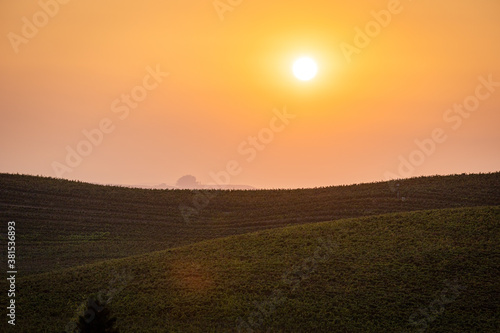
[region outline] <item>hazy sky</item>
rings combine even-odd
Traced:
[[[308,187],[378,181],[386,177],[500,171],[500,0],[319,1],[209,0],[183,1],[159,0],[132,1],[122,0],[59,0],[24,1],[6,0],[0,2],[0,150],[0,172],[34,174],[110,184],[172,183],[185,174],[193,174],[204,184],[219,181],[263,187]],[[293,60],[305,54],[315,59],[319,68],[317,77],[307,82],[296,80],[291,70]]]

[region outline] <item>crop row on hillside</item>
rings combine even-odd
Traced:
[[[0,174],[0,220],[5,221],[15,220],[18,228],[19,266],[25,274],[41,272],[108,259],[122,257],[189,244],[204,240],[290,225],[403,211],[500,204],[500,173],[489,174],[424,177],[392,182],[293,190],[227,191],[149,190],[97,185],[40,177]],[[190,207],[190,219],[186,222],[181,211],[182,207]],[[399,182],[399,199],[395,189]],[[106,237],[91,237],[100,234]]]
[[[393,214],[302,225],[218,239],[141,256],[115,260],[21,278],[19,282],[19,330],[29,332],[55,332],[64,329],[78,313],[79,306],[90,294],[104,294],[113,298],[110,304],[122,332],[236,332],[238,327],[244,332],[417,332],[496,332],[500,324],[498,296],[500,289],[499,280],[500,207],[478,207]]]

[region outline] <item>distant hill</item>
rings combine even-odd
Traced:
[[[178,248],[21,278],[18,282],[21,290],[18,297],[20,317],[15,329],[21,332],[60,332],[78,316],[80,306],[90,294],[98,294],[106,299],[112,297],[111,306],[121,332],[145,333],[154,332],[472,332],[498,332],[500,308],[498,298],[500,289],[498,248],[500,237],[500,206],[450,209],[397,213],[289,227],[207,241]],[[465,186],[469,177],[441,178],[439,185],[450,179]]]
[[[309,189],[285,190],[229,191],[209,190],[205,191],[141,189],[96,185],[59,179],[9,174],[0,174],[0,218],[4,221],[16,220],[18,243],[20,250],[19,269],[24,275],[50,271],[115,258],[120,258],[187,245],[206,240],[287,226],[396,212],[479,206],[500,205],[500,173],[425,177],[388,182]],[[0,255],[6,257],[6,247],[1,247]],[[5,239],[5,229],[0,236]]]

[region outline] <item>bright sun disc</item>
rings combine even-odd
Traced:
[[[316,76],[318,69],[316,64],[314,60],[308,57],[303,57],[296,60],[293,65],[293,72],[296,78],[303,81],[308,81],[312,79]]]

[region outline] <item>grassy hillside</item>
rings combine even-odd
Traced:
[[[18,265],[23,274],[37,273],[94,262],[105,259],[124,257],[191,244],[195,242],[290,225],[402,211],[500,204],[500,173],[417,178],[399,181],[400,199],[395,191],[395,183],[379,183],[311,189],[254,191],[229,191],[147,190],[95,185],[49,178],[4,174],[0,174],[0,220],[5,221],[16,220],[18,243]],[[6,249],[2,246],[0,252],[4,258]],[[6,230],[2,230],[2,240]]]
[[[93,292],[112,299],[111,306],[122,332],[235,332],[239,326],[242,332],[319,332],[418,332],[425,328],[427,332],[496,332],[500,324],[499,291],[500,261],[499,244],[500,206],[437,210],[383,215],[296,226],[207,241],[187,246],[130,258],[115,260],[21,278],[19,282],[19,320],[16,332],[60,332],[77,313],[79,305]]]

